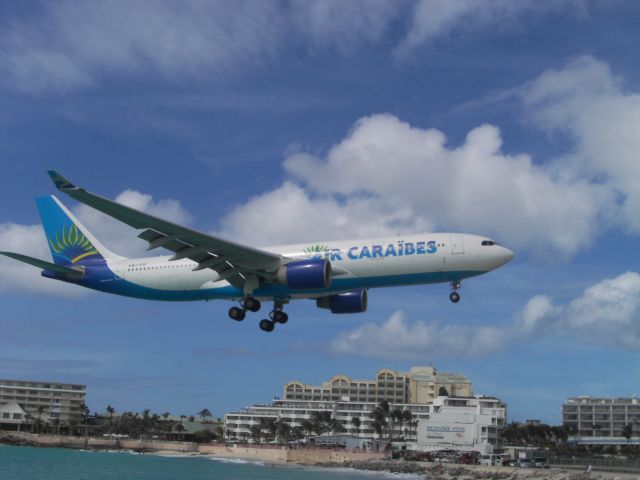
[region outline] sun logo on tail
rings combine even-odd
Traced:
[[[49,243],[53,251],[58,255],[66,259],[73,264],[83,259],[92,255],[98,255],[98,251],[77,227],[74,223],[67,229],[63,226],[61,234],[56,231],[55,240],[49,238]]]

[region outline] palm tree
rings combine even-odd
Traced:
[[[357,436],[361,435],[360,434],[361,420],[359,417],[352,417],[351,419],[351,423],[355,428],[357,432]]]
[[[260,442],[262,437],[262,430],[260,426],[256,424],[250,426],[250,438],[256,442]]]
[[[182,440],[184,440],[184,433],[182,432],[186,431],[186,429],[182,423],[179,422],[178,421],[174,427],[174,429],[177,433],[178,431],[178,438]]]
[[[198,412],[198,414],[202,419],[203,423],[207,417],[212,417],[212,414],[210,410],[206,408],[205,408]]]
[[[311,435],[314,430],[314,423],[310,420],[305,419],[300,422],[300,427],[305,434],[305,437]]]
[[[112,404],[108,404],[107,408],[106,406],[106,411],[109,418],[109,434],[111,434],[113,429],[113,416],[116,412],[115,408],[110,405]]]
[[[332,418],[329,423],[329,426],[332,434],[341,433],[345,432],[346,430],[340,421]]]
[[[387,427],[387,434],[389,441],[391,441],[392,423],[391,413],[390,408],[389,401],[383,400],[379,402],[379,403],[371,413],[371,414],[374,419],[374,430],[375,428],[375,424],[377,424],[382,428]],[[381,432],[378,434],[381,435]]]
[[[331,412],[327,411],[315,411],[311,414],[311,418],[310,420],[313,426],[312,430],[316,432],[317,435],[320,435],[328,430],[329,430],[332,418]]]
[[[405,431],[405,425],[409,425],[410,427],[413,417],[413,416],[410,410],[406,409],[402,411],[403,432],[403,436],[407,436]]]
[[[88,434],[88,417],[90,413],[88,406],[84,403],[83,402],[80,406],[81,414],[82,418],[84,421],[84,435],[87,436]]]
[[[402,425],[401,426],[402,433],[404,436],[404,421],[403,412],[401,409],[397,408],[392,411],[390,416],[393,421],[398,422]],[[392,432],[393,434],[393,429]]]
[[[286,422],[282,421],[278,421],[276,425],[276,437],[281,443],[285,443],[289,441],[291,437],[292,427]]]
[[[18,432],[22,431],[21,430],[21,425],[24,423],[30,424],[33,417],[30,413],[26,412],[24,416],[21,423],[19,424],[18,425]],[[31,424],[31,427],[33,433],[33,424]]]

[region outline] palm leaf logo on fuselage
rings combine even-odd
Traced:
[[[304,249],[304,253],[311,255],[311,258],[323,258],[327,257],[330,253],[330,246],[317,244],[308,247]]]
[[[64,258],[73,264],[92,255],[100,255],[95,248],[82,232],[78,230],[74,223],[67,230],[63,225],[62,232],[56,232],[55,241],[49,238],[49,243],[54,252],[59,256]]]

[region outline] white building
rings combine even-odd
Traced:
[[[495,449],[500,447],[500,434],[506,423],[506,405],[496,398],[478,396],[466,398],[439,397],[434,400],[428,418],[421,418],[417,427],[417,439],[415,449],[423,451],[434,451],[446,449],[453,449],[467,451],[477,451],[483,454],[492,453]]]
[[[496,398],[478,396],[474,397],[437,397],[432,404],[390,404],[390,410],[411,411],[411,420],[393,422],[393,437],[395,445],[406,445],[412,449],[427,451],[453,448],[459,450],[489,453],[499,446],[499,436],[506,423],[506,406]],[[270,405],[255,405],[225,416],[225,432],[229,441],[248,441],[251,437],[251,426],[260,425],[262,418],[288,423],[292,428],[298,427],[303,428],[305,420],[310,420],[315,412],[330,412],[332,418],[341,425],[343,433],[362,438],[377,438],[371,413],[379,404],[372,402],[305,401],[297,400],[276,400]],[[356,428],[353,418],[360,418],[360,426]],[[342,433],[335,429],[324,433]]]
[[[86,389],[85,385],[51,382],[32,381],[0,379],[0,407],[15,403],[32,418],[38,418],[48,421],[56,419],[63,423],[75,420],[80,421],[84,412]],[[13,419],[13,414],[18,412],[3,412],[1,420],[10,420],[5,414],[10,415]],[[25,415],[22,415],[21,420],[25,420]]]
[[[251,439],[251,427],[260,424],[261,419],[271,419],[287,423],[293,428],[298,427],[303,428],[303,421],[311,420],[314,412],[330,412],[332,419],[336,420],[341,426],[341,432],[335,430],[327,433],[347,433],[358,437],[369,438],[376,436],[373,426],[373,419],[370,414],[379,404],[375,402],[322,401],[297,400],[275,400],[272,404],[251,406],[236,412],[225,415],[224,423],[227,439],[233,441],[243,441]],[[403,439],[408,442],[415,442],[415,433],[418,420],[429,417],[430,405],[400,404],[390,404],[390,411],[398,409],[402,411],[408,410],[411,414],[411,420],[394,422],[393,435],[394,439]],[[354,418],[358,418],[361,426],[355,427]]]
[[[611,445],[640,444],[640,399],[635,397],[617,398],[610,398],[582,396],[569,398],[562,406],[563,424],[570,432],[569,442],[584,445]],[[625,438],[625,429],[630,429],[631,438]]]

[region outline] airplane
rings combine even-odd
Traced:
[[[171,251],[172,255],[136,258],[126,258],[109,251],[54,195],[35,198],[54,263],[16,253],[1,251],[1,254],[42,269],[42,276],[109,293],[150,300],[182,301],[225,299],[239,303],[228,310],[230,319],[243,321],[247,312],[259,312],[262,302],[273,301],[273,308],[268,317],[259,322],[260,329],[268,333],[289,320],[283,306],[295,299],[315,299],[317,307],[327,309],[335,314],[360,313],[367,310],[369,288],[450,282],[451,287],[450,300],[457,304],[462,280],[492,271],[509,262],[515,256],[512,251],[484,236],[456,233],[431,233],[384,238],[302,244],[265,248],[254,248],[178,225],[99,196],[75,185],[55,171],[48,171],[56,188],[70,197],[141,231],[138,237],[148,242],[148,250],[162,248]]]

